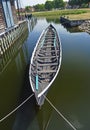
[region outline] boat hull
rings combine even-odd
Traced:
[[[29,77],[32,90],[34,92],[36,99],[38,105],[41,106],[44,102],[44,97],[47,93],[49,88],[54,81],[58,74],[60,69],[62,56],[62,52],[61,43],[56,30],[52,25],[50,25],[45,29],[47,30],[44,30],[39,38],[32,54],[30,68],[29,73]]]
[[[38,106],[42,106],[43,105],[45,100],[45,96],[47,95],[48,91],[48,89],[43,95],[38,98],[39,97],[35,95],[36,101],[36,103]]]

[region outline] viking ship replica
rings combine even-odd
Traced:
[[[29,71],[29,77],[32,90],[34,92],[37,103],[40,106],[44,103],[45,97],[46,94],[51,85],[54,81],[59,72],[61,64],[62,54],[62,50],[61,43],[56,30],[53,26],[53,25],[50,24],[42,33],[39,38],[37,42],[33,52],[32,54],[30,66]]]

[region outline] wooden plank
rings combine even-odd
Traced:
[[[61,50],[56,49],[58,50],[48,50],[46,51],[41,49],[41,51],[40,49],[41,53],[48,53],[57,52],[55,51],[59,52]]]
[[[37,71],[38,74],[43,73],[56,73],[57,70],[43,70],[41,71]]]
[[[58,66],[58,63],[56,62],[54,63],[43,63],[45,64],[41,63],[43,64],[37,63],[39,68],[41,65],[41,67],[50,66]],[[32,66],[35,70],[36,66],[35,63],[34,65],[33,63]]]
[[[43,62],[47,62],[45,63],[49,62],[52,63],[55,59],[59,58],[57,57],[53,58],[53,59],[49,57],[47,58],[34,58],[38,60],[36,61]]]
[[[51,38],[55,38],[55,35],[49,35],[49,34],[45,36],[45,39]]]
[[[54,47],[54,45],[45,45],[41,48],[50,48]]]
[[[39,52],[38,57],[44,57],[45,56],[49,58],[51,56],[57,56],[55,54],[51,55],[52,54],[48,54],[42,53],[44,54],[40,53]]]
[[[38,66],[43,66],[41,67],[48,66],[57,66],[58,65],[57,61],[56,63],[51,63],[47,64],[49,63],[45,64],[42,64],[38,63]]]
[[[37,58],[42,59],[47,59],[56,58],[60,56],[55,57],[57,56],[51,56],[53,55],[49,56],[42,56],[44,57],[37,56]]]

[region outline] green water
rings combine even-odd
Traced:
[[[6,115],[6,114],[12,110],[32,93],[31,89],[30,88],[28,76],[28,71],[30,59],[33,50],[35,46],[36,42],[40,35],[43,29],[44,29],[51,23],[54,25],[57,30],[61,40],[62,46],[62,62],[60,71],[55,81],[50,88],[47,95],[48,98],[65,117],[75,126],[77,130],[89,130],[90,128],[90,100],[89,102],[90,96],[90,57],[90,35],[86,33],[82,32],[80,32],[78,28],[68,29],[70,28],[67,29],[60,24],[58,20],[48,20],[44,18],[39,18],[36,22],[34,21],[32,22],[29,30],[30,30],[28,37],[21,47],[15,54],[5,68],[4,62],[1,69],[0,70],[2,70],[0,74],[0,119]],[[28,101],[24,106],[1,123],[0,124],[0,130],[57,130],[72,130],[72,129],[54,110],[49,104],[46,100],[44,104],[40,110],[37,108],[34,97]],[[0,63],[2,63],[1,60]]]

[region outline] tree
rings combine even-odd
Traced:
[[[38,4],[34,6],[35,10],[38,11],[44,11],[45,9],[45,5],[43,4]]]
[[[81,6],[83,4],[88,4],[90,1],[90,0],[69,0],[69,5],[74,6],[72,5],[77,5]]]
[[[69,0],[69,5],[74,6],[72,5],[76,5],[76,0]]]
[[[55,9],[56,8],[60,8],[64,7],[64,3],[63,0],[53,0],[54,4]]]
[[[89,3],[90,1],[90,0],[83,0],[84,3]]]
[[[26,6],[25,9],[26,12],[29,12],[30,10],[30,6]]]
[[[45,4],[45,9],[50,10],[53,8],[53,1],[46,1]]]

